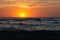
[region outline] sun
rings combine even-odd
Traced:
[[[20,16],[23,17],[26,15],[23,13],[21,13]]]
[[[26,17],[27,17],[27,14],[23,12],[21,12],[20,14],[19,12],[19,17],[23,17],[21,18]]]
[[[17,16],[18,17],[22,18],[26,18],[29,17],[29,13],[22,11],[24,12],[19,12]]]

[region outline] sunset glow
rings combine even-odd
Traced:
[[[27,17],[27,14],[23,12],[18,14],[19,16],[17,17],[23,17],[21,18]]]
[[[24,17],[26,15],[23,13],[21,13],[21,17]]]
[[[60,8],[60,0],[0,0],[0,17],[60,17],[60,10],[59,12]]]
[[[18,7],[25,8],[29,8],[29,6],[24,4],[20,4],[22,5],[17,5]]]

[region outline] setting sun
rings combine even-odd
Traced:
[[[19,14],[18,13],[19,17],[27,17],[27,14],[23,12]]]
[[[23,17],[26,15],[23,13],[22,12],[20,16]]]

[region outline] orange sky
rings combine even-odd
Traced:
[[[0,8],[0,17],[21,17],[17,15],[21,14],[21,12],[25,13],[28,17],[60,17],[60,10],[59,12],[60,8],[60,7],[51,7],[43,8],[39,8],[27,9],[23,9],[16,7],[4,7]]]
[[[44,1],[44,0],[43,1],[41,0],[39,3],[39,0],[38,1],[37,3],[37,0],[33,0],[29,1],[30,0],[23,1],[25,0],[20,1],[20,2],[16,0],[9,0],[11,1],[7,0],[0,0],[0,17],[20,17],[20,14],[23,12],[26,16],[27,17],[60,17],[60,1],[56,0],[55,1],[53,0],[54,1],[50,0],[46,1],[48,0]],[[47,4],[47,2],[48,2],[48,3]]]

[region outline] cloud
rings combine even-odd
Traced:
[[[7,1],[8,2],[15,1],[17,0],[0,0],[0,2],[6,2]]]
[[[60,1],[60,0],[0,0],[0,2],[4,2],[2,3],[7,2],[16,2],[27,3],[33,3],[31,2],[36,3],[53,3],[51,2],[55,3],[59,3]]]
[[[60,1],[48,1],[48,3],[60,3]]]
[[[5,6],[18,6],[19,7],[21,5],[26,5],[30,7],[31,8],[37,8],[41,7],[39,8],[44,7],[51,7],[56,6],[60,6],[60,0],[0,0],[0,7]],[[2,4],[2,5],[1,6],[1,4]]]

